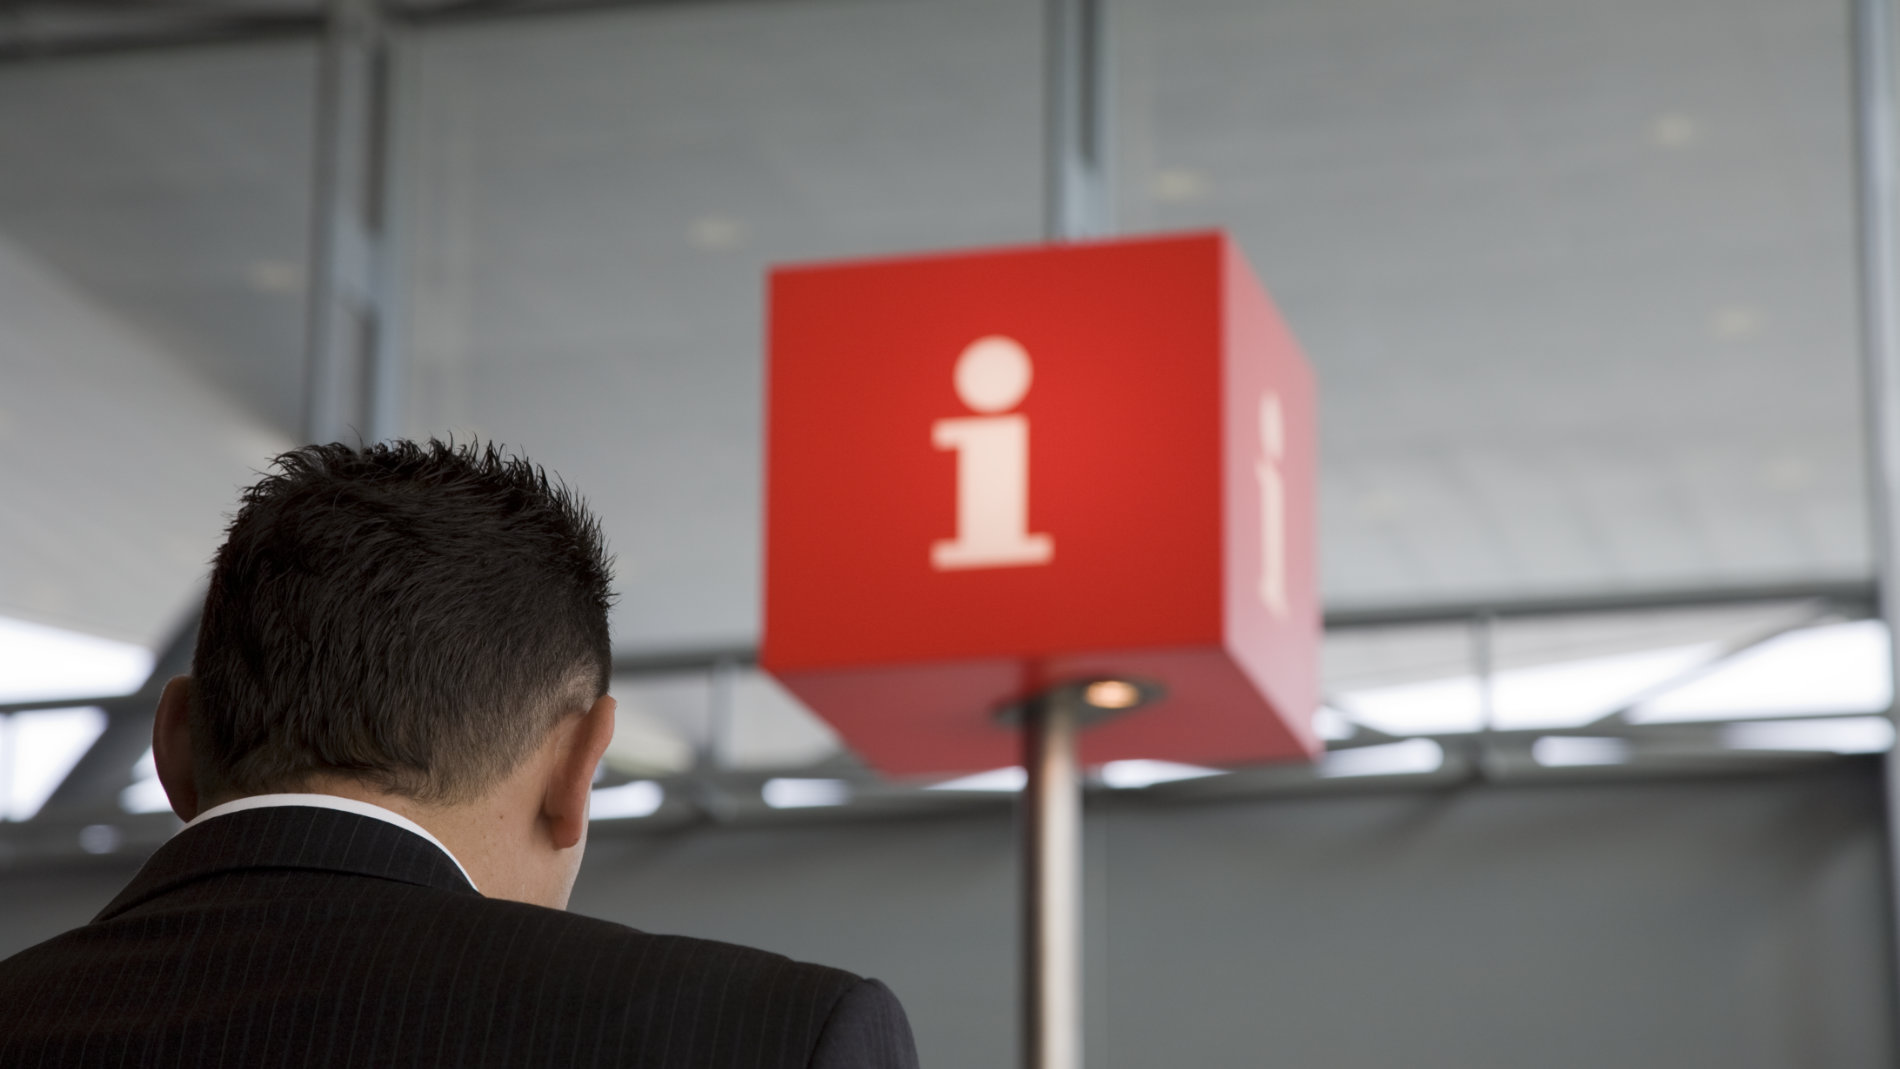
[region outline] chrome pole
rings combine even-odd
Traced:
[[[1870,520],[1879,611],[1889,630],[1891,664],[1900,668],[1900,526],[1900,326],[1895,288],[1900,282],[1900,249],[1896,249],[1896,155],[1892,0],[1852,0],[1851,17],[1860,331],[1870,491]],[[1900,757],[1891,749],[1882,763],[1891,904],[1900,901]],[[1891,975],[1900,989],[1900,916],[1889,927]]]
[[[1081,880],[1082,782],[1077,746],[1078,712],[1072,695],[1057,691],[1030,705],[1024,720],[1024,765],[1027,775],[1022,806],[1024,1021],[1024,1064],[1031,1069],[1082,1069]]]

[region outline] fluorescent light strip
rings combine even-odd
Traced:
[[[1639,705],[1628,717],[1634,723],[1654,723],[1815,714],[1885,712],[1893,695],[1888,632],[1883,620],[1863,620],[1808,628],[1785,633],[1739,653],[1699,677]]]
[[[1534,741],[1531,748],[1533,760],[1543,767],[1583,767],[1616,765],[1627,763],[1632,747],[1627,739],[1614,737],[1546,736]]]
[[[1400,742],[1339,750],[1326,753],[1314,771],[1323,778],[1425,774],[1437,771],[1443,764],[1443,748],[1430,739],[1410,739]]]
[[[591,820],[629,819],[647,817],[658,811],[664,801],[665,791],[657,782],[640,780],[613,787],[592,789],[590,797],[589,814]]]
[[[106,728],[106,714],[95,707],[35,710],[0,717],[0,760],[8,763],[0,772],[0,784],[5,786],[4,796],[0,798],[0,819],[25,822],[35,815]]]
[[[1745,750],[1824,752],[1847,754],[1888,752],[1893,746],[1895,735],[1893,722],[1884,716],[1857,716],[1745,722],[1726,725],[1723,730],[1724,743],[1731,748]]]
[[[1002,793],[1020,791],[1025,787],[1027,777],[1025,770],[1019,766],[986,771],[933,784],[926,789],[949,791],[994,792]]]
[[[765,782],[761,789],[762,799],[768,807],[779,809],[843,806],[851,799],[850,783],[837,779],[807,778],[773,778]]]
[[[155,775],[140,779],[120,792],[118,799],[120,807],[124,812],[131,814],[145,814],[171,812],[171,805],[161,783]]]
[[[0,701],[17,702],[94,697],[129,693],[137,689],[151,673],[154,660],[152,651],[132,644],[6,617],[0,617]]]
[[[1653,687],[1669,682],[1714,658],[1721,649],[1714,643],[1705,643],[1608,656],[1586,658],[1498,671],[1492,684],[1493,727],[1505,730],[1566,728],[1586,725]],[[1484,698],[1478,676],[1466,674],[1438,679],[1355,691],[1338,696],[1356,721],[1391,735],[1446,734],[1479,731]]]
[[[1352,737],[1356,732],[1356,728],[1350,718],[1338,710],[1329,706],[1322,706],[1315,711],[1312,720],[1312,726],[1315,734],[1323,741],[1340,741]]]
[[[1159,760],[1131,759],[1107,762],[1100,770],[1100,778],[1104,785],[1117,789],[1139,789],[1162,783],[1224,775],[1223,771],[1204,767]]]

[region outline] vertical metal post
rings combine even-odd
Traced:
[[[1022,798],[1023,938],[1023,1043],[1026,1069],[1082,1069],[1082,780],[1077,746],[1078,714],[1074,696],[1059,690],[1030,705],[1022,726],[1026,783]],[[1045,227],[1048,240],[1061,241],[1107,234],[1112,222],[1109,84],[1106,0],[1046,0],[1045,113]]]
[[[1072,697],[1060,691],[1032,704],[1024,721],[1024,765],[1027,775],[1022,808],[1024,984],[1024,1063],[1031,1069],[1082,1069],[1081,882],[1082,782],[1077,748],[1078,714]]]
[[[1474,766],[1476,774],[1481,777],[1489,776],[1496,764],[1496,746],[1494,735],[1497,725],[1495,646],[1495,614],[1486,612],[1476,615],[1471,622],[1472,658],[1474,672],[1478,686],[1478,702],[1479,724],[1474,740]]]
[[[712,773],[731,767],[733,763],[733,744],[735,733],[737,686],[740,667],[732,657],[722,657],[714,663],[709,679],[708,717],[702,763]]]
[[[1488,734],[1496,729],[1495,646],[1495,613],[1484,612],[1477,615],[1471,621],[1472,656],[1474,673],[1477,679],[1479,692],[1479,729],[1481,734]]]
[[[1862,351],[1873,548],[1880,613],[1889,628],[1892,664],[1900,670],[1900,538],[1900,311],[1894,287],[1900,284],[1900,255],[1895,235],[1897,185],[1892,0],[1850,0],[1858,238],[1860,338]],[[1890,907],[1900,909],[1900,755],[1890,750],[1884,759],[1883,774],[1889,866]],[[1890,919],[1890,975],[1900,988],[1900,915]]]
[[[407,350],[399,328],[400,274],[395,251],[395,158],[405,140],[398,135],[400,74],[395,37],[379,0],[329,0],[320,59],[307,335],[304,431],[307,440],[322,442],[358,437],[371,442],[400,433]]]
[[[1045,115],[1045,227],[1048,240],[1059,241],[1108,234],[1113,220],[1109,50],[1106,20],[1106,0],[1046,0]]]
[[[14,791],[16,752],[12,739],[17,728],[16,715],[0,713],[0,824],[11,819]]]

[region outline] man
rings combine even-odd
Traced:
[[[652,934],[563,912],[585,847],[590,780],[613,731],[608,622],[610,571],[597,525],[576,497],[522,458],[437,443],[306,447],[277,458],[278,471],[247,490],[215,560],[190,676],[171,680],[157,707],[153,744],[161,781],[185,827],[91,923],[0,962],[0,1066],[659,1066],[914,1067],[916,1054],[901,1006],[877,981],[728,944]]]

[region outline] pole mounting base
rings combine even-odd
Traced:
[[[999,725],[1017,730],[1026,725],[1037,710],[1058,704],[1073,711],[1078,728],[1085,729],[1160,701],[1167,695],[1166,687],[1157,681],[1132,677],[1093,677],[1055,685],[1028,699],[1003,706],[993,716]]]

